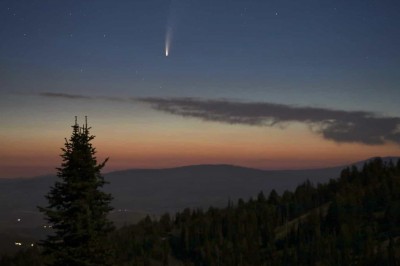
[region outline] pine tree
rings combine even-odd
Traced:
[[[87,120],[84,127],[79,127],[75,116],[75,124],[70,139],[65,141],[65,146],[62,150],[62,164],[58,171],[58,180],[46,196],[48,203],[48,207],[38,207],[54,230],[54,235],[48,236],[46,240],[42,241],[43,252],[50,265],[72,265],[76,266],[103,265],[112,265],[112,253],[107,240],[107,236],[114,228],[113,224],[107,219],[107,215],[112,209],[109,205],[112,199],[111,195],[101,191],[102,186],[106,183],[100,172],[109,158],[98,165],[95,155],[96,151],[91,142],[95,137],[89,133],[90,128],[87,127]]]

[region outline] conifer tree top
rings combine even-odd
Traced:
[[[47,220],[54,230],[54,235],[49,236],[42,243],[44,250],[52,262],[50,265],[111,265],[110,255],[108,251],[106,238],[109,232],[113,230],[113,225],[107,218],[107,214],[112,210],[110,203],[112,199],[111,195],[101,190],[106,183],[100,172],[107,160],[99,164],[95,156],[96,151],[91,142],[95,137],[90,134],[86,116],[84,126],[79,127],[76,116],[70,139],[66,139],[61,156],[63,161],[58,169],[58,180],[46,196],[49,203],[47,207],[39,207],[40,211],[44,213]]]

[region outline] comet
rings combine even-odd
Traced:
[[[166,25],[165,42],[165,55],[166,57],[170,56],[175,36],[175,34],[177,31],[178,26],[179,18],[180,17],[187,12],[187,8],[189,5],[188,1],[184,0],[170,0],[169,13],[167,17]]]
[[[168,26],[166,31],[165,46],[165,56],[168,57],[170,52],[170,50],[172,39],[173,34],[172,27]]]

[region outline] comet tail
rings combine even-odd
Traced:
[[[171,27],[167,27],[165,42],[165,56],[169,56],[170,48],[172,40],[172,29]]]

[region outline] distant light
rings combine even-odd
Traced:
[[[32,244],[29,246],[33,247],[34,245],[34,243],[30,243]]]
[[[20,242],[15,242],[15,245],[18,246],[22,246],[22,243]]]
[[[21,218],[19,218],[18,217],[17,222],[21,222]]]

